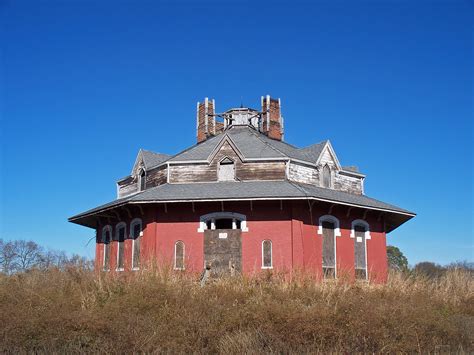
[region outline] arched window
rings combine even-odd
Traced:
[[[332,187],[331,186],[331,172],[330,167],[326,164],[323,168],[322,173],[322,177],[323,187],[328,188]]]
[[[351,238],[354,238],[355,274],[356,278],[361,279],[368,279],[367,264],[367,240],[371,239],[369,227],[368,223],[362,220],[356,220],[352,222],[351,234]]]
[[[323,274],[324,278],[335,278],[337,274],[336,261],[336,236],[340,236],[339,220],[335,217],[330,215],[327,215],[320,217],[319,222],[318,234],[322,234],[322,260]]]
[[[246,216],[238,213],[228,212],[217,212],[213,213],[207,214],[200,217],[200,225],[197,232],[204,232],[204,230],[209,229],[213,230],[218,229],[239,229],[243,232],[247,232],[248,230],[246,223]]]
[[[132,240],[132,270],[138,270],[140,266],[140,247],[142,236],[142,220],[137,218],[131,221],[130,228],[130,232]]]
[[[110,261],[111,241],[111,237],[112,229],[110,225],[106,225],[102,230],[102,241],[104,245],[103,253],[103,270],[105,271],[109,271],[110,269]]]
[[[116,239],[118,243],[117,254],[117,265],[116,270],[119,271],[123,271],[124,269],[124,244],[126,232],[126,224],[123,222],[121,222],[116,225]]]
[[[146,174],[144,169],[142,169],[139,171],[138,180],[139,191],[142,191],[146,189]]]
[[[264,240],[262,243],[262,269],[269,269],[273,268],[272,257],[272,244],[271,240]]]
[[[227,157],[225,158],[219,162],[218,169],[218,181],[234,181],[235,179],[235,166],[234,161]]]
[[[185,246],[184,242],[180,241],[175,242],[174,261],[174,269],[177,270],[184,270],[185,268]]]

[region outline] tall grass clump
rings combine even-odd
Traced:
[[[76,268],[62,270],[34,271],[8,276],[0,274],[0,352],[74,353],[93,352],[218,353],[395,352],[434,352],[445,351],[467,353],[474,351],[474,284],[472,274],[461,270],[451,270],[441,277],[434,279],[397,273],[390,275],[387,285],[373,285],[365,283],[319,282],[302,273],[290,277],[267,273],[253,278],[241,277],[213,280],[201,288],[196,275],[177,273],[164,268],[120,275],[99,275]]]

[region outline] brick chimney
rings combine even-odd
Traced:
[[[280,99],[274,99],[268,95],[264,97],[261,97],[262,111],[261,131],[269,137],[273,139],[282,141],[284,137],[283,117],[281,115],[281,104]]]
[[[205,98],[204,102],[197,102],[197,118],[196,122],[197,136],[197,142],[199,143],[216,134],[215,110],[215,103],[214,99],[210,100],[207,98]]]

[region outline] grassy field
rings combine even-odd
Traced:
[[[269,274],[256,278],[223,279],[200,288],[196,275],[177,275],[163,269],[119,277],[100,277],[89,271],[70,269],[65,271],[53,270],[42,272],[36,271],[10,276],[0,275],[0,352],[97,352],[246,353],[371,352],[474,352],[474,282],[471,274],[460,271],[450,271],[443,277],[433,280],[397,274],[392,274],[387,285],[349,284],[333,282],[318,283],[304,275],[294,275],[291,281]]]

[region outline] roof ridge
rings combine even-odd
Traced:
[[[254,131],[256,132],[250,132],[253,134],[264,144],[266,145],[275,151],[279,153],[288,158],[291,158],[286,154],[284,153],[275,147],[274,147],[267,142],[262,139],[261,139],[260,135],[264,135],[258,131]]]
[[[306,150],[317,145],[325,144],[325,143],[329,142],[329,139],[325,139],[327,140],[324,140],[320,142],[309,145],[305,147],[299,148],[301,150]]]
[[[170,160],[178,156],[179,155],[191,150],[192,149],[199,146],[200,145],[216,138],[220,136],[222,136],[221,138],[225,135],[224,132],[223,132],[209,138],[204,141],[197,143],[175,154],[171,156],[170,157],[169,161]]]
[[[146,149],[140,148],[139,150],[141,151],[150,153],[158,155],[162,155],[171,156],[170,154],[165,153],[161,153],[153,151]]]

